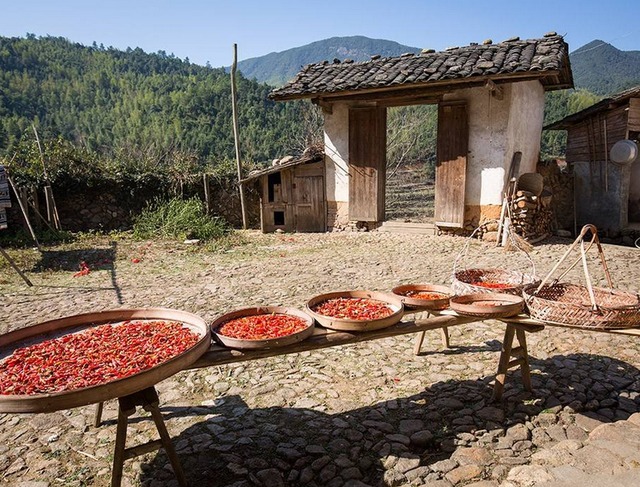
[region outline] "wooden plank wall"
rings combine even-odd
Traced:
[[[628,125],[629,131],[640,132],[640,97],[636,98],[632,98],[629,100]]]
[[[460,227],[464,225],[466,170],[468,150],[468,114],[466,102],[448,102],[439,104],[438,121],[437,156],[435,186],[435,216],[436,224],[447,227]]]
[[[602,162],[608,159],[605,153],[606,146],[610,150],[615,143],[626,138],[627,134],[628,104],[614,109],[594,114],[568,130],[566,157],[567,162]],[[605,146],[604,123],[606,118],[607,143]]]

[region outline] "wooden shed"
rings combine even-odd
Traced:
[[[425,104],[438,104],[438,122],[435,197],[435,223],[440,227],[452,229],[470,229],[483,219],[499,217],[504,189],[513,155],[519,151],[522,155],[517,175],[534,171],[538,160],[543,120],[545,91],[573,87],[567,42],[554,32],[538,39],[521,40],[516,37],[494,45],[490,40],[462,47],[453,47],[441,52],[426,49],[417,55],[410,53],[397,57],[372,56],[370,62],[335,61],[306,65],[294,79],[269,95],[276,101],[307,99],[322,107],[324,119],[324,166],[327,230],[348,228],[365,223],[368,229],[378,227],[385,219],[386,155],[386,114],[389,107]]]
[[[287,232],[324,232],[326,228],[326,208],[323,155],[320,153],[308,152],[297,158],[286,158],[281,161],[275,161],[273,166],[250,174],[241,184],[246,184],[257,180],[259,186],[261,227],[263,233],[272,232],[280,229]]]
[[[586,223],[594,223],[600,230],[607,231],[612,237],[616,237],[625,230],[640,230],[640,158],[628,165],[620,166],[612,163],[609,159],[610,149],[616,142],[627,139],[640,142],[640,85],[609,97],[583,110],[545,127],[550,130],[567,130],[566,161],[572,165],[575,179],[575,208],[577,225],[581,226]]]

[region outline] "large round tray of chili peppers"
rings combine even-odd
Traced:
[[[397,297],[392,294],[368,291],[343,291],[325,294],[314,297],[307,304],[307,311],[322,327],[343,331],[367,331],[385,328],[397,323],[401,320],[404,312],[403,302]]]
[[[170,309],[152,308],[148,309],[121,309],[77,315],[49,321],[13,331],[0,336],[0,413],[14,412],[23,413],[49,412],[87,405],[129,395],[154,385],[191,365],[210,347],[210,331],[205,321],[193,314]]]
[[[274,306],[241,309],[224,315],[214,321],[211,326],[212,333],[215,340],[226,347],[243,350],[271,349],[281,347],[302,341],[313,334],[314,326],[313,319],[307,314],[300,310],[293,308]]]
[[[451,309],[462,315],[486,318],[503,318],[515,316],[522,312],[524,307],[524,300],[522,297],[504,293],[475,293],[473,294],[451,297],[450,304]]]
[[[392,292],[399,297],[407,308],[415,309],[438,310],[448,309],[450,297],[453,293],[449,287],[441,285],[423,284],[408,284],[395,287]]]

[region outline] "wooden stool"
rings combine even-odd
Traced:
[[[492,400],[497,401],[501,400],[505,385],[507,372],[510,368],[520,367],[523,385],[526,391],[532,391],[529,360],[526,342],[526,332],[532,333],[542,331],[544,326],[540,325],[517,323],[505,323],[506,327],[495,382],[493,396]],[[514,338],[518,340],[519,346],[513,347],[514,342]]]
[[[122,479],[124,461],[159,449],[164,448],[172,467],[179,485],[183,487],[187,486],[186,480],[160,411],[158,394],[153,386],[139,392],[118,399],[119,404],[117,428],[111,484],[112,487],[120,487]],[[159,434],[161,438],[134,447],[126,448],[126,440],[128,424],[128,418],[134,414],[138,406],[142,406],[144,410],[150,412]],[[101,411],[102,402],[99,406]]]

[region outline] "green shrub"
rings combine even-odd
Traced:
[[[199,239],[204,242],[215,240],[229,234],[232,230],[224,219],[207,215],[202,201],[197,198],[186,199],[174,198],[169,200],[157,199],[150,203],[139,215],[134,218],[133,237],[142,239],[158,237],[163,238],[176,238],[180,239],[191,238]]]

